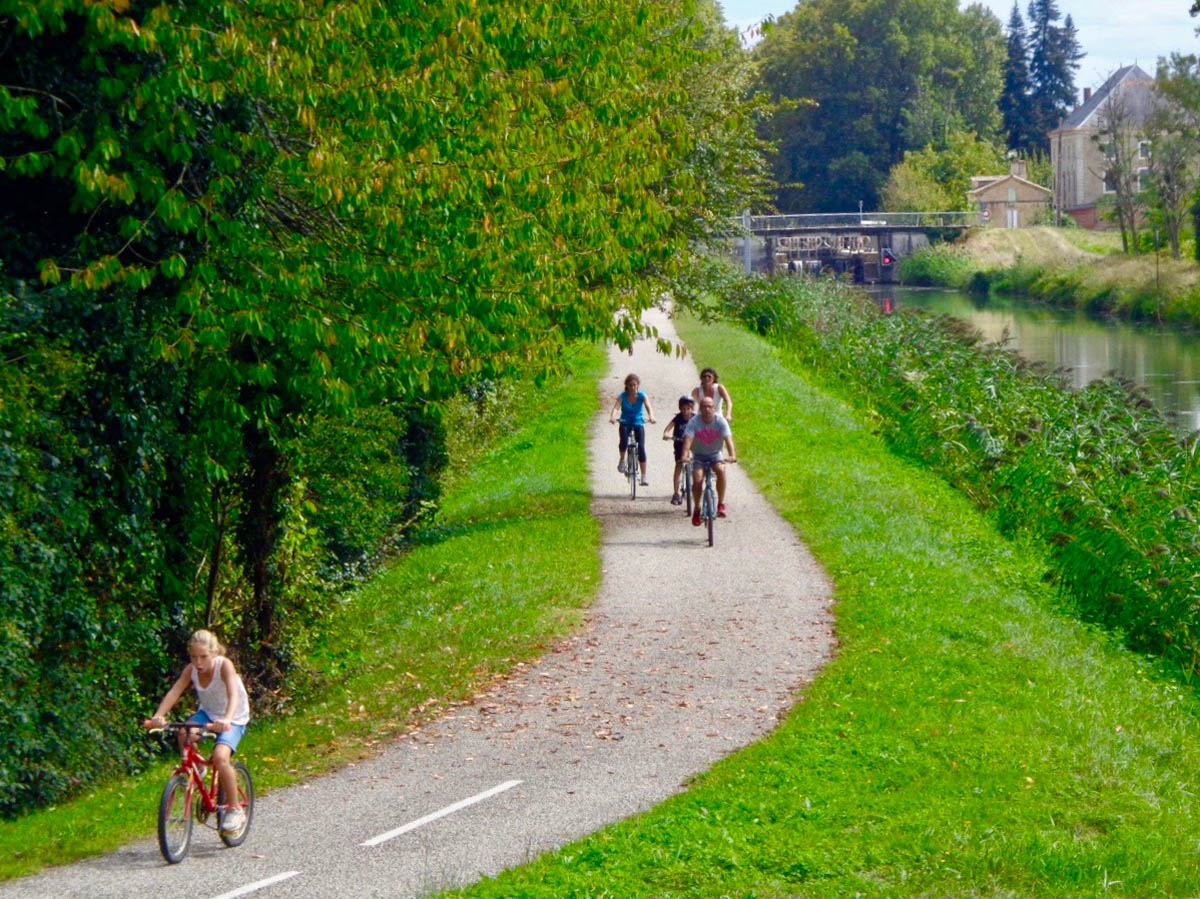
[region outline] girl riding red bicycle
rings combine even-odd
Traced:
[[[245,687],[232,662],[224,654],[224,648],[213,634],[206,630],[197,630],[189,640],[190,661],[161,702],[152,717],[144,721],[143,726],[148,729],[163,727],[166,723],[165,715],[179,700],[190,684],[196,692],[199,708],[188,720],[217,735],[216,744],[211,756],[223,794],[229,796],[237,796],[237,776],[231,760],[250,720],[248,696]],[[221,821],[221,833],[238,833],[245,825],[244,813],[236,806],[227,810]],[[181,751],[198,739],[198,735],[193,729],[183,729],[178,732]]]

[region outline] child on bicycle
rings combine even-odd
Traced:
[[[161,727],[166,724],[165,716],[175,705],[190,684],[196,692],[199,708],[187,721],[203,725],[205,730],[218,734],[212,757],[224,796],[231,797],[238,795],[236,776],[231,760],[249,721],[249,705],[246,689],[232,662],[224,654],[224,648],[213,634],[206,630],[196,630],[189,640],[190,661],[158,706],[153,716],[142,723],[146,729]],[[222,832],[237,833],[245,822],[241,808],[229,808],[222,818]],[[180,731],[180,745],[195,742],[198,737],[192,730]]]
[[[678,403],[679,411],[671,420],[664,431],[663,439],[673,439],[673,445],[675,461],[673,480],[673,494],[670,504],[679,505],[683,502],[682,493],[683,489],[690,489],[690,485],[682,485],[683,455],[683,447],[685,436],[685,430],[689,421],[694,415],[694,399],[689,396],[680,396]]]
[[[616,415],[620,412],[618,472],[627,475],[624,456],[629,436],[632,432],[636,436],[641,475],[640,484],[648,487],[646,447],[644,429],[644,421],[647,417],[650,423],[656,423],[652,407],[644,392],[640,390],[640,379],[635,373],[627,375],[624,382],[625,390],[617,398],[610,412],[610,424],[617,423]]]

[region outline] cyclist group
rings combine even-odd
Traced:
[[[667,426],[662,438],[673,439],[675,458],[672,505],[682,504],[682,489],[691,489],[694,498],[692,520],[694,527],[701,524],[700,501],[705,468],[711,467],[716,475],[718,500],[717,516],[726,517],[725,495],[726,485],[725,462],[737,461],[731,430],[733,401],[726,387],[720,383],[716,371],[708,366],[701,372],[700,383],[689,396],[681,396],[678,402],[679,411]],[[651,404],[641,388],[639,376],[631,373],[625,377],[624,390],[616,399],[610,412],[609,422],[617,425],[619,416],[619,454],[618,471],[625,475],[625,452],[631,433],[636,438],[642,486],[648,485],[644,429],[645,422],[656,423]],[[683,461],[693,461],[692,485],[681,484]]]
[[[189,661],[151,716],[142,723],[146,729],[160,729],[167,725],[166,716],[190,686],[195,694],[199,708],[185,723],[197,727],[178,729],[179,744],[186,764],[191,757],[187,751],[199,738],[201,729],[217,737],[211,758],[222,797],[239,797],[237,774],[232,759],[251,717],[244,683],[216,637],[207,630],[197,630],[188,641]],[[673,439],[675,459],[672,505],[682,504],[682,468],[684,461],[693,461],[693,525],[701,525],[700,501],[705,467],[712,467],[717,479],[718,517],[726,517],[725,495],[726,483],[724,462],[737,461],[730,426],[733,404],[729,393],[712,368],[705,368],[692,395],[679,397],[679,410],[665,429],[663,439]],[[641,485],[648,485],[644,422],[657,423],[652,408],[636,374],[629,374],[610,414],[610,423],[619,423],[620,473],[626,474],[625,451],[631,434],[636,435]],[[229,804],[222,808],[219,829],[230,846],[240,842],[250,821],[237,803],[222,799]],[[174,856],[163,843],[168,859],[176,862],[186,850],[186,838],[180,856]],[[185,819],[192,811],[184,810]]]

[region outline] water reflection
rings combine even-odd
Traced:
[[[1184,434],[1200,428],[1200,338],[1163,327],[1097,320],[1079,312],[1031,305],[1016,299],[976,297],[958,291],[882,286],[870,290],[886,313],[903,307],[920,308],[961,318],[979,330],[986,341],[1003,341],[1029,359],[1063,370],[1068,382],[1078,387],[1114,371],[1140,385],[1159,408],[1176,417],[1177,430]]]

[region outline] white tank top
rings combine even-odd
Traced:
[[[199,706],[211,719],[215,720],[224,717],[228,697],[223,678],[223,666],[225,658],[218,655],[214,660],[214,673],[207,687],[200,687],[196,667],[192,665],[191,680],[199,701]],[[245,725],[249,722],[249,713],[248,696],[240,676],[236,676],[235,691],[236,711],[230,720],[232,724]]]
[[[712,393],[710,397],[714,400],[716,414],[723,415],[723,407],[724,399],[717,384],[715,382],[712,387]],[[706,397],[703,383],[696,388],[696,394],[700,400]],[[698,402],[696,412],[699,414]]]

